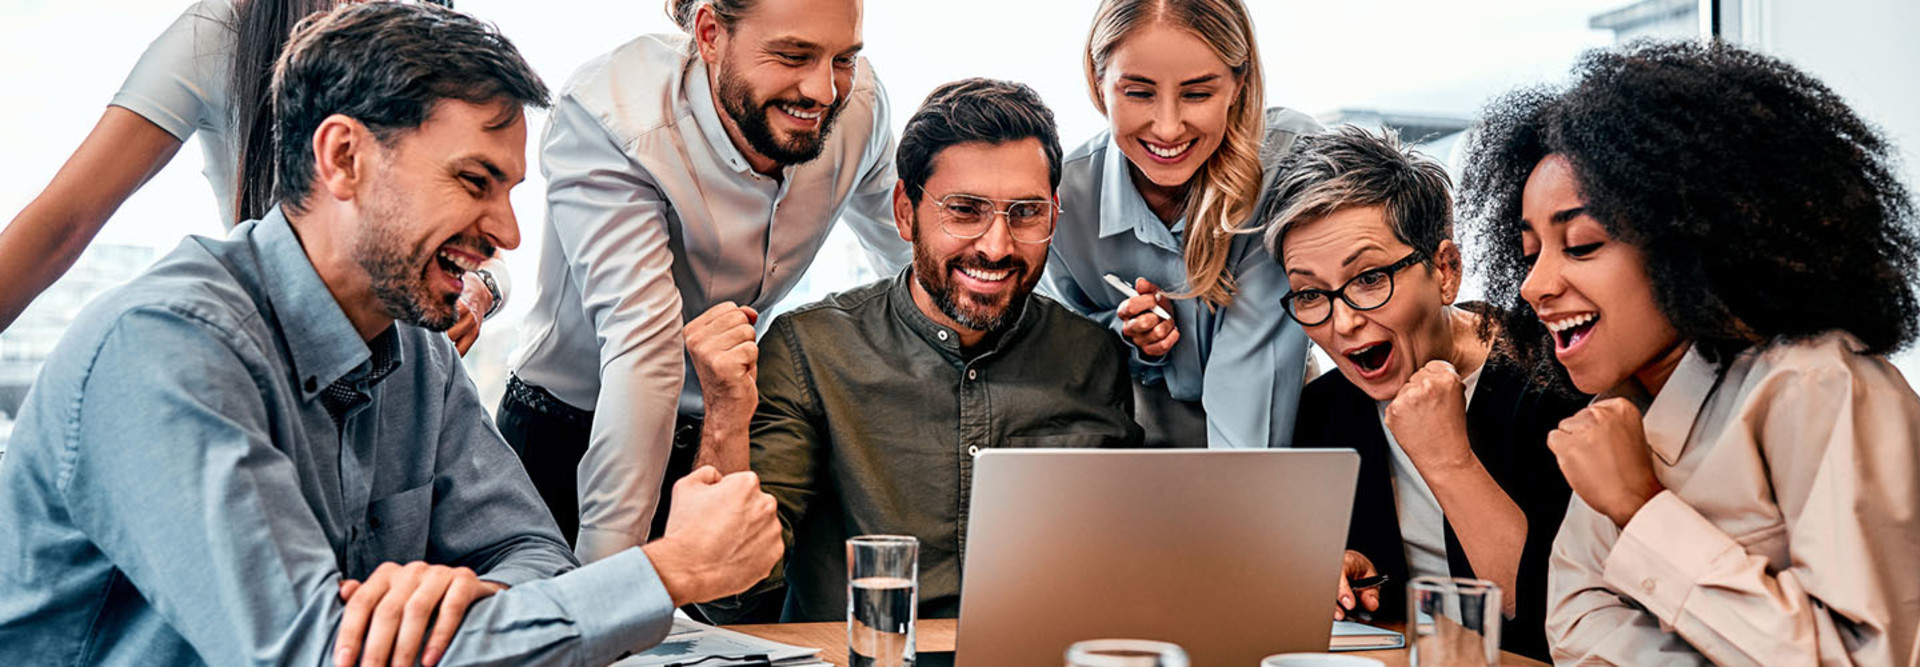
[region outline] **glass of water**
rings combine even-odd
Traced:
[[[1497,666],[1500,654],[1500,631],[1503,612],[1502,592],[1497,585],[1485,580],[1423,576],[1415,578],[1408,584],[1410,632],[1410,664],[1417,667]]]
[[[848,640],[850,664],[856,667],[909,667],[915,664],[914,631],[917,614],[917,560],[918,542],[914,536],[856,536],[846,541],[848,571]]]
[[[1097,639],[1076,642],[1066,650],[1066,667],[1189,667],[1188,657],[1180,646],[1166,642],[1132,639]]]

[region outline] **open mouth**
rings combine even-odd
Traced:
[[[480,261],[464,253],[452,252],[443,248],[436,255],[435,264],[450,280],[456,292],[463,288],[462,281],[465,273],[477,269]]]
[[[1177,161],[1181,158],[1197,143],[1197,139],[1174,145],[1168,145],[1158,144],[1141,139],[1139,142],[1149,154],[1160,161],[1170,162]]]
[[[1382,341],[1349,350],[1344,355],[1364,377],[1370,377],[1383,371],[1391,359],[1393,346],[1391,342]]]
[[[1553,335],[1557,353],[1564,354],[1571,351],[1589,338],[1598,320],[1598,313],[1588,312],[1542,322]]]

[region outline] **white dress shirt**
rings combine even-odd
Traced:
[[[1892,665],[1913,661],[1920,599],[1920,398],[1885,358],[1860,354],[1857,339],[1833,332],[1804,342],[1779,341],[1738,355],[1724,372],[1690,350],[1645,414],[1644,423],[1656,477],[1668,489],[1653,498],[1622,529],[1575,497],[1553,547],[1546,628],[1556,662],[1570,664]]]
[[[825,240],[835,219],[846,216],[878,269],[889,274],[906,265],[911,251],[892,225],[893,143],[885,94],[864,59],[822,154],[813,161],[785,168],[778,179],[755,172],[724,130],[704,67],[685,34],[645,35],[581,66],[556,102],[542,144],[541,167],[548,180],[545,244],[526,336],[512,363],[514,374],[573,406],[595,412],[588,450],[579,466],[580,533],[575,549],[584,562],[645,542],[668,458],[676,415],[702,413],[697,380],[684,357],[683,322],[726,300],[767,310],[796,284]]]

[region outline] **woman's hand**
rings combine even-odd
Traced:
[[[1616,526],[1624,527],[1643,505],[1664,489],[1653,473],[1641,412],[1631,401],[1616,397],[1598,401],[1563,421],[1547,438],[1547,443],[1555,454],[1569,485],[1588,506],[1612,519]]]
[[[1152,358],[1163,356],[1178,342],[1180,335],[1173,321],[1162,318],[1152,311],[1157,305],[1164,309],[1169,305],[1168,300],[1158,287],[1143,277],[1135,280],[1135,288],[1139,295],[1122,302],[1116,310],[1116,316],[1123,322],[1122,333],[1143,357]]]
[[[1343,569],[1339,581],[1333,618],[1337,620],[1345,620],[1348,611],[1353,610],[1357,604],[1365,611],[1373,611],[1379,608],[1379,589],[1370,588],[1359,591],[1357,595],[1350,587],[1349,581],[1377,575],[1377,570],[1368,558],[1356,551],[1346,550],[1343,559]]]
[[[1466,402],[1464,385],[1452,363],[1436,359],[1414,372],[1385,410],[1384,422],[1423,477],[1431,477],[1444,472],[1458,470],[1475,462],[1466,431]]]

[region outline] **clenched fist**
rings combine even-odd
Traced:
[[[675,483],[669,519],[663,536],[644,547],[675,606],[711,600],[743,592],[767,576],[785,552],[774,497],[760,490],[757,476],[750,471],[723,475],[711,467],[702,467]]]
[[[1616,526],[1624,527],[1645,503],[1664,489],[1653,473],[1641,413],[1633,403],[1622,397],[1599,400],[1564,421],[1546,438],[1570,486],[1588,506],[1612,519]]]
[[[1464,384],[1453,365],[1444,360],[1433,360],[1412,374],[1385,410],[1384,420],[1395,439],[1424,476],[1470,464],[1475,461],[1466,430],[1466,400]]]
[[[734,422],[749,419],[757,403],[757,349],[754,326],[759,315],[753,308],[724,302],[714,306],[687,324],[684,331],[687,348],[702,390],[708,421]]]

